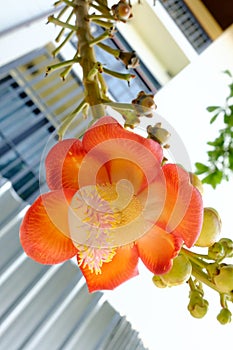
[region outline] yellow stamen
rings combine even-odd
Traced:
[[[90,271],[100,275],[102,264],[112,261],[117,248],[113,243],[113,238],[117,233],[117,229],[134,221],[142,213],[142,206],[137,197],[133,194],[132,187],[127,185],[126,181],[122,180],[117,185],[113,184],[108,184],[92,186],[86,186],[78,191],[75,198],[76,201],[73,207],[76,223],[76,240],[73,234],[72,237],[73,241],[79,250],[78,257],[78,262],[79,266],[88,267]],[[121,245],[127,244],[124,241]],[[82,238],[80,239],[81,234]]]

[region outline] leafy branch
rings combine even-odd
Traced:
[[[207,111],[211,114],[210,124],[212,124],[218,119],[222,118],[224,124],[224,128],[220,129],[217,137],[212,141],[207,142],[208,145],[212,147],[207,153],[208,157],[208,162],[205,164],[199,162],[195,163],[197,175],[205,175],[201,182],[209,184],[214,188],[224,180],[228,181],[231,173],[233,172],[233,100],[233,77],[230,71],[227,70],[223,72],[230,77],[231,81],[229,85],[228,84],[230,90],[229,94],[226,98],[224,106],[211,106],[207,107]]]

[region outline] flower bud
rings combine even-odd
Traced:
[[[211,259],[215,260],[219,260],[223,258],[224,256],[225,258],[225,250],[223,246],[223,245],[218,242],[215,243],[211,246],[208,248],[208,255]]]
[[[151,112],[157,108],[157,107],[154,101],[154,95],[150,94],[146,94],[144,91],[140,91],[135,99],[132,100],[132,104],[133,104],[136,110],[139,115],[146,115],[147,117],[151,117],[153,116]]]
[[[224,325],[231,322],[231,317],[232,315],[229,309],[225,308],[222,308],[220,312],[217,316],[217,320],[222,324]]]
[[[188,309],[191,315],[196,318],[203,318],[206,314],[207,313],[209,304],[207,300],[203,299],[201,295],[198,291],[195,290],[190,292],[190,301],[188,305]]]
[[[219,268],[219,274],[213,277],[213,280],[220,293],[228,293],[232,291],[233,291],[233,265],[229,265],[221,264]]]
[[[233,257],[233,241],[231,239],[225,238],[223,238],[219,240],[219,242],[223,247],[225,252],[225,256],[231,258],[229,257]]]
[[[213,278],[213,276],[215,276],[219,274],[219,264],[217,263],[210,263],[206,268],[207,271],[210,277]]]
[[[160,123],[157,123],[153,128],[150,124],[147,128],[147,132],[149,137],[150,138],[156,141],[161,144],[165,144],[171,135],[166,129],[162,128]]]
[[[169,287],[176,286],[182,284],[188,280],[190,278],[192,270],[192,266],[189,260],[186,256],[181,255],[176,257],[173,261],[173,265],[170,271],[160,276],[161,280]]]
[[[188,305],[188,309],[191,315],[196,318],[201,318],[205,316],[208,310],[209,304],[207,300],[203,299],[202,295],[196,290],[192,290],[190,293],[190,301]]]
[[[120,20],[124,22],[133,16],[132,11],[132,6],[129,4],[124,0],[120,0],[117,4],[113,5],[111,9],[112,9],[113,16],[114,16],[116,20]]]
[[[203,220],[202,229],[197,241],[196,241],[195,245],[201,247],[209,247],[215,243],[218,235],[220,234],[221,230],[221,219],[218,213],[215,209],[207,207],[205,208],[204,209],[204,213]]]
[[[197,175],[191,172],[189,172],[190,181],[192,185],[198,189],[201,194],[202,196],[204,191],[203,189],[203,185],[201,181]]]
[[[154,275],[152,279],[153,283],[157,286],[155,287],[161,288],[165,288],[167,287],[166,283],[164,283],[160,277],[161,276],[155,275]]]
[[[126,67],[127,69],[132,68],[136,68],[139,64],[139,59],[135,53],[134,51],[130,52],[125,52],[121,51],[118,58],[119,58]]]

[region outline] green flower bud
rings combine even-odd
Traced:
[[[216,241],[217,238],[221,231],[221,219],[218,213],[215,209],[207,207],[205,208],[204,209],[204,213],[202,229],[197,241],[194,245],[201,247],[209,247],[213,245]]]
[[[215,260],[219,260],[223,258],[224,256],[225,258],[225,250],[223,246],[223,245],[218,242],[215,242],[213,245],[208,248],[208,255],[211,259]]]
[[[207,265],[206,269],[211,278],[213,278],[213,276],[215,276],[219,274],[219,264],[217,263],[210,263],[212,264],[208,264],[208,267]]]
[[[167,273],[160,276],[161,280],[169,287],[176,286],[182,284],[188,280],[190,278],[192,270],[192,266],[189,260],[186,256],[181,255],[176,257],[173,261],[173,265],[170,271]]]
[[[206,314],[207,313],[209,304],[207,300],[204,299],[198,291],[195,290],[190,292],[190,301],[188,305],[188,309],[191,315],[196,318],[203,318]]]
[[[221,293],[228,293],[232,291],[233,291],[233,265],[228,265],[222,264],[219,268],[219,274],[213,277],[213,280],[216,286]]]
[[[165,283],[161,280],[160,276],[156,275],[154,275],[152,279],[153,283],[157,286],[155,287],[161,288],[165,288],[167,287],[166,283]]]
[[[231,322],[231,317],[232,315],[229,309],[225,308],[223,308],[217,316],[217,320],[222,324],[224,325]]]
[[[201,194],[202,195],[203,195],[204,189],[203,190],[203,185],[201,181],[197,175],[191,172],[189,172],[190,181],[192,185],[198,189]]]
[[[233,241],[231,239],[225,238],[223,238],[219,240],[219,242],[223,247],[224,248],[226,257],[233,257]]]

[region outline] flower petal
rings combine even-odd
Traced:
[[[79,266],[82,271],[87,283],[89,291],[92,292],[99,290],[111,290],[115,288],[124,282],[137,275],[138,275],[138,270],[137,266],[138,262],[138,254],[136,246],[131,247],[129,246],[123,246],[125,247],[118,248],[116,253],[111,262],[107,263],[103,263],[101,269],[102,273],[97,275],[91,272],[88,267]]]
[[[66,190],[66,192],[56,191],[43,194],[33,203],[27,212],[22,222],[20,229],[20,237],[21,243],[27,255],[36,261],[43,264],[54,264],[62,262],[71,258],[77,254],[77,250],[69,237],[68,220],[68,212],[69,204],[74,193],[73,191]]]
[[[120,180],[125,179],[123,180],[128,180],[131,185],[133,186],[134,190],[134,194],[137,195],[142,189],[146,187],[147,183],[146,178],[143,172],[140,167],[136,164],[129,161],[121,158],[122,159],[114,159],[106,163],[106,167],[108,170],[111,183],[118,183]]]
[[[145,265],[152,273],[157,274],[162,274],[167,272],[171,269],[172,265],[172,259],[177,256],[182,244],[181,240],[172,234],[168,233],[161,228],[156,226],[154,226],[151,230],[136,242],[137,248],[138,248],[139,256]]]
[[[46,171],[46,178],[48,186],[52,190],[58,190],[64,188],[74,189],[78,190],[78,174],[80,166],[82,160],[85,155],[85,151],[83,149],[81,141],[76,139],[67,139],[57,143],[50,151],[47,156],[45,161]]]
[[[152,182],[160,168],[162,157],[162,150],[159,144],[152,140],[148,140],[132,132],[126,130],[112,118],[108,117],[104,117],[86,132],[83,139],[83,145],[87,153],[94,158],[97,158],[102,164],[106,164],[109,174],[111,182],[116,182],[122,179],[129,179],[135,190],[135,194],[142,190],[148,183]]]
[[[89,151],[97,145],[109,139],[118,138],[120,134],[121,133],[125,131],[121,125],[114,119],[114,118],[106,116],[108,117],[103,117],[101,118],[86,131],[84,135],[82,140],[85,151],[87,152]]]
[[[133,140],[139,143],[145,147],[152,153],[159,163],[161,163],[163,156],[163,151],[160,145],[156,142],[150,139],[147,139],[133,132],[127,130],[122,127],[118,122],[118,121],[111,117],[107,116],[99,119],[85,134],[83,138],[83,146],[87,152],[94,147],[99,144],[107,140],[112,139],[124,139]],[[124,150],[127,151],[127,149]]]
[[[188,247],[191,247],[196,241],[201,230],[203,215],[203,205],[201,196],[199,192],[190,182],[188,173],[185,170],[178,166],[173,164],[166,164],[162,168],[166,181],[166,198],[163,211],[161,216],[159,219],[157,224],[168,232],[172,232],[183,240]]]

